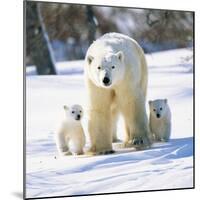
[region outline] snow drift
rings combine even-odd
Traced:
[[[61,196],[118,192],[153,190],[164,189],[187,188],[193,187],[193,77],[192,70],[193,64],[191,59],[187,60],[186,58],[192,56],[192,51],[185,49],[166,51],[147,55],[149,70],[148,99],[167,98],[172,112],[172,139],[167,143],[158,143],[153,145],[150,149],[142,151],[130,151],[130,149],[117,149],[117,153],[110,155],[96,156],[92,157],[82,156],[78,156],[58,157],[54,139],[54,133],[62,117],[63,112],[62,107],[65,103],[71,105],[75,103],[82,104],[84,107],[86,103],[85,94],[85,89],[83,77],[83,61],[63,62],[57,64],[57,70],[60,75],[54,76],[30,76],[37,73],[33,67],[27,69],[26,86],[27,84],[27,113],[26,140],[27,144],[26,163],[26,198],[34,197]],[[123,139],[123,125],[120,119],[118,129],[118,134],[119,138]],[[82,122],[86,130],[87,115]]]

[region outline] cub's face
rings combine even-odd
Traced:
[[[90,78],[96,86],[106,88],[111,88],[121,80],[123,79],[125,71],[124,61],[124,57],[123,52],[119,51],[117,54],[109,53],[104,56],[100,58],[95,58],[89,55],[88,54],[87,59],[89,70],[89,76]]]
[[[155,117],[159,119],[160,118],[162,118],[166,111],[167,99],[157,99],[159,100],[149,101],[149,103],[150,113],[155,116]]]
[[[74,105],[70,107],[68,107],[65,105],[64,104],[64,109],[68,118],[69,117],[72,119],[77,120],[81,120],[83,115],[83,110],[81,106],[79,105]]]

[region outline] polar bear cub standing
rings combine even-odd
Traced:
[[[60,154],[63,155],[68,155],[72,154],[77,155],[83,154],[83,148],[85,145],[85,137],[83,129],[80,121],[83,115],[83,110],[81,106],[79,105],[74,105],[71,107],[64,106],[66,117],[61,126],[59,130],[56,134],[56,142],[57,148]]]
[[[156,140],[154,141],[162,141],[166,142],[169,140],[171,132],[171,112],[167,102],[167,99],[157,99],[159,100],[149,101],[150,113],[150,129],[154,139]]]

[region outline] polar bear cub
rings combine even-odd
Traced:
[[[59,130],[56,134],[56,143],[58,151],[61,155],[71,155],[69,154],[78,155],[83,154],[83,149],[85,145],[85,137],[83,129],[81,124],[81,120],[83,115],[83,110],[81,106],[79,105],[74,105],[70,107],[65,106],[64,104],[65,116],[65,120],[63,121]]]
[[[150,123],[150,125],[149,123],[151,133],[153,137],[153,140],[157,141],[161,141],[166,142],[169,140],[171,132],[171,112],[167,102],[167,99],[156,99],[158,100],[150,101],[149,100],[150,115],[149,119]]]

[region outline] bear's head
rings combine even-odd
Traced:
[[[158,100],[150,101],[149,102],[150,113],[154,116],[159,119],[160,118],[161,118],[165,115],[167,108],[167,99],[156,99]]]
[[[64,107],[65,113],[68,119],[69,118],[75,120],[81,120],[81,119],[83,115],[83,108],[79,105],[74,105],[70,107],[69,107],[65,105],[62,107]]]
[[[123,79],[125,71],[124,59],[124,55],[122,51],[120,51],[116,53],[106,53],[105,55],[97,56],[87,55],[86,60],[88,68],[88,73],[89,77],[93,82],[96,86],[106,88],[111,88],[115,85],[121,80]]]

